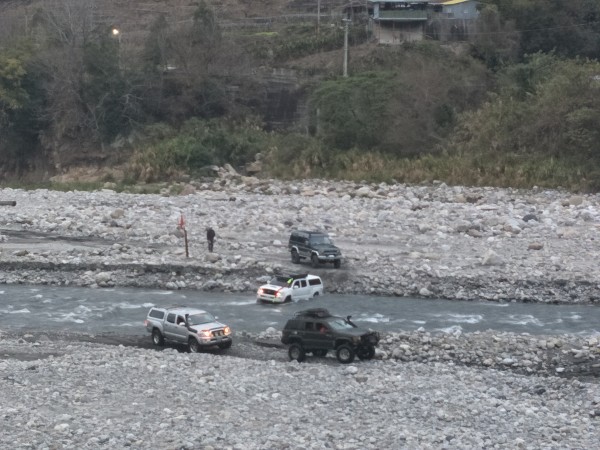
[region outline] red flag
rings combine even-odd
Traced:
[[[178,222],[178,226],[180,229],[184,229],[185,227],[185,220],[183,214],[181,214]]]

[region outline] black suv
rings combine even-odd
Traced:
[[[317,267],[322,263],[333,263],[335,268],[341,267],[341,260],[342,256],[339,248],[335,246],[327,234],[319,231],[310,231],[296,230],[291,233],[289,240],[288,247],[291,253],[291,261],[296,264],[303,260],[310,260],[313,268]]]
[[[294,317],[288,320],[283,330],[281,340],[283,344],[289,345],[288,353],[291,360],[303,361],[307,353],[311,353],[315,356],[323,357],[331,350],[335,350],[338,361],[345,364],[351,363],[357,355],[361,360],[368,360],[373,358],[375,354],[375,349],[380,339],[379,333],[357,327],[351,320],[351,315],[345,318],[331,315],[327,309],[321,308],[315,308],[297,312]]]

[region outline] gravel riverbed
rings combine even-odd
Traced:
[[[132,346],[118,346],[27,335],[24,339],[2,338],[0,345],[7,359],[0,359],[3,428],[0,439],[1,448],[75,448],[246,449],[328,449],[502,448],[593,449],[600,443],[600,383],[546,375],[520,375],[510,371],[456,364],[452,359],[426,362],[407,361],[394,357],[381,359],[381,351],[375,360],[340,366],[333,358],[309,358],[306,363],[288,362],[284,348],[258,346],[243,338],[235,343],[228,356],[215,352],[192,354],[171,348],[158,351]]]
[[[274,328],[255,336],[238,329],[230,351],[194,354],[168,347],[159,352],[149,347],[148,336],[128,340],[118,336],[48,334],[38,329],[15,336],[3,331],[0,319],[0,400],[2,415],[0,448],[321,449],[510,448],[600,448],[600,340],[599,336],[534,336],[492,332],[435,334],[416,331],[385,334],[374,360],[342,366],[332,358],[311,358],[305,363],[290,362]],[[447,298],[451,300],[528,301],[554,303],[597,303],[600,280],[597,244],[600,220],[600,195],[575,195],[560,191],[449,187],[440,183],[420,186],[388,184],[374,185],[313,180],[291,183],[242,177],[224,169],[217,180],[180,185],[177,195],[118,194],[109,189],[87,193],[1,189],[0,200],[17,200],[17,207],[3,207],[0,217],[0,283],[75,285],[93,288],[121,286],[253,292],[262,278],[278,271],[317,271],[329,292]],[[328,231],[342,250],[345,258],[341,270],[292,265],[285,247],[292,228],[316,228]],[[205,250],[204,229],[210,225],[218,232],[214,254]],[[189,258],[185,255],[182,232],[176,226],[183,213],[189,240]]]

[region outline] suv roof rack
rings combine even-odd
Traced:
[[[302,310],[304,311],[299,311],[294,314],[294,317],[310,317],[319,318],[332,317],[332,316],[327,309],[323,308],[311,308],[313,309]]]
[[[308,273],[304,273],[300,274],[282,274],[276,275],[276,278],[294,279],[306,278],[308,275]]]

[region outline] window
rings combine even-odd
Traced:
[[[318,286],[322,284],[322,283],[320,278],[316,278],[314,279],[310,279],[309,281],[309,285],[314,286]]]
[[[159,319],[163,319],[164,317],[164,311],[156,310],[151,310],[149,314],[150,317]]]
[[[314,331],[314,323],[310,322],[306,322],[305,325],[305,330],[310,331]]]
[[[167,316],[167,322],[171,323],[175,323],[175,319],[176,315],[173,313],[169,313]]]
[[[216,320],[214,316],[212,314],[208,313],[204,313],[200,314],[196,314],[188,316],[188,323],[191,325],[198,325],[206,323],[214,322]]]
[[[305,288],[307,285],[307,284],[306,280],[300,280],[301,286],[301,287]]]
[[[324,235],[313,235],[310,240],[311,244],[311,245],[328,244],[333,244],[333,243],[329,237]]]

